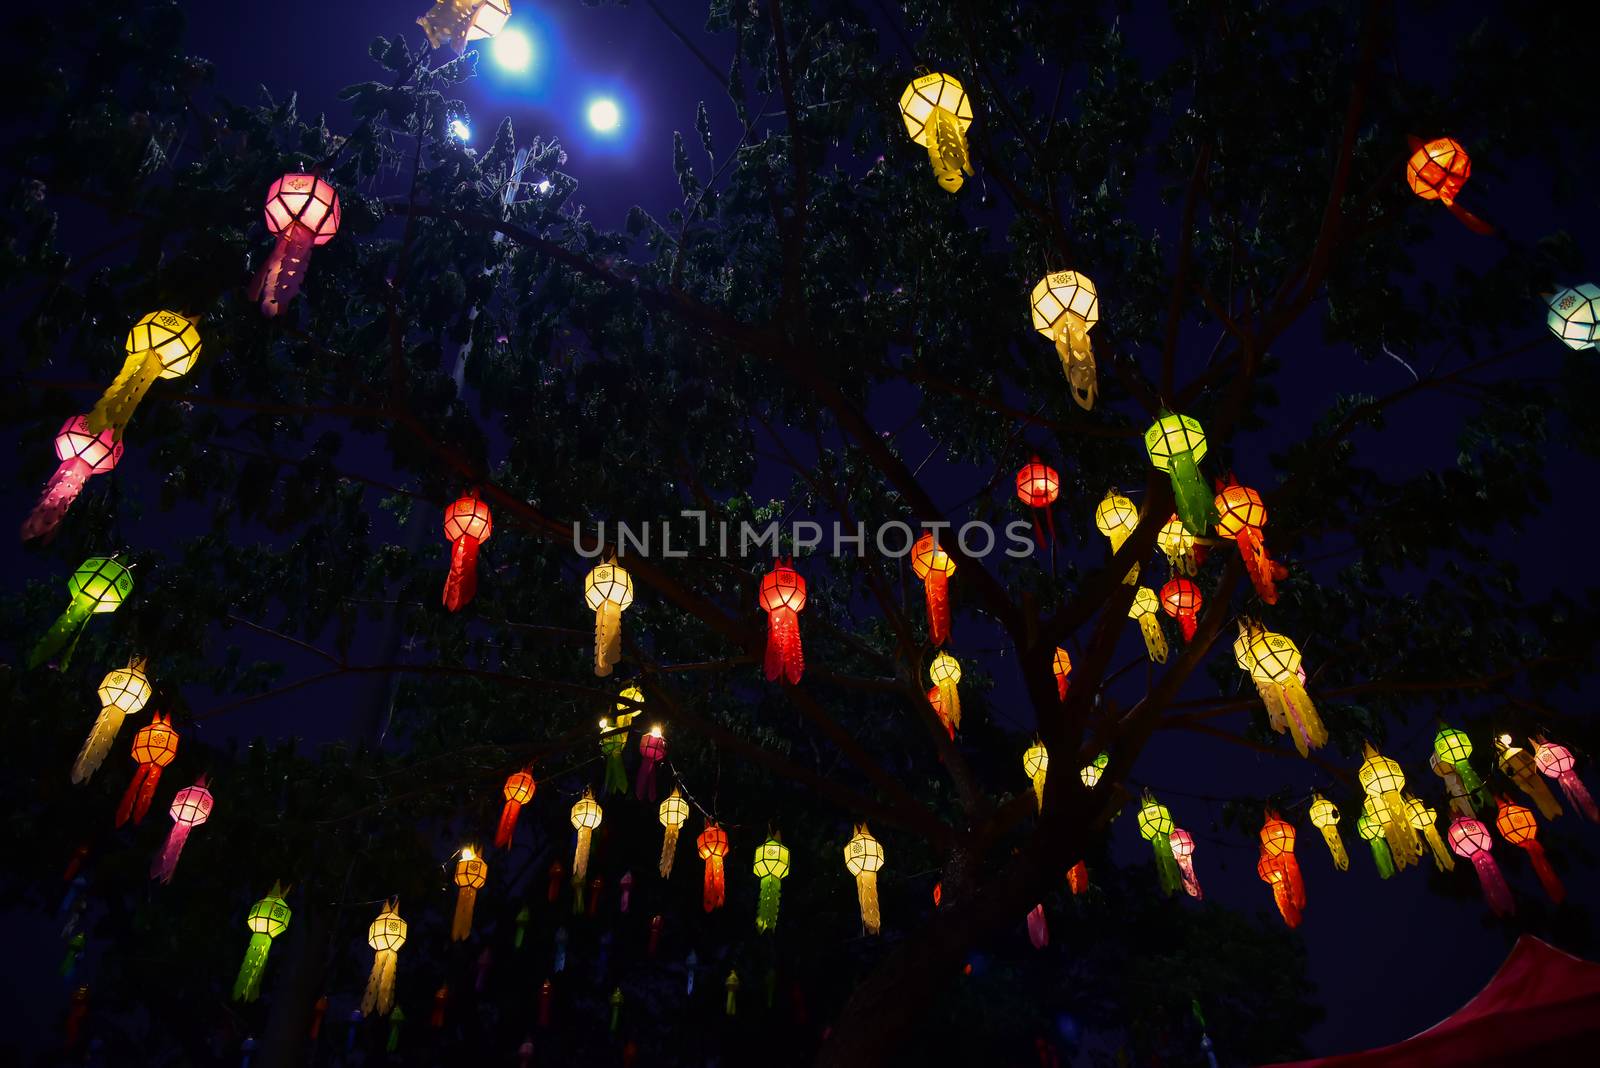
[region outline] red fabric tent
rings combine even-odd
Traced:
[[[1600,965],[1569,955],[1532,936],[1523,935],[1486,986],[1461,1009],[1429,1029],[1399,1043],[1370,1050],[1284,1064],[1274,1068],[1425,1068],[1429,1066],[1470,1066],[1527,1065],[1541,1067],[1600,1064]]]

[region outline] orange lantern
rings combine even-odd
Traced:
[[[1081,895],[1087,888],[1088,873],[1086,863],[1082,859],[1067,870],[1067,880],[1071,891],[1074,896]]]
[[[1065,701],[1069,688],[1069,678],[1072,668],[1070,657],[1066,649],[1058,646],[1054,652],[1053,665],[1053,672],[1057,685],[1059,700]]]
[[[459,56],[470,42],[495,37],[505,26],[511,15],[511,0],[435,0],[434,7],[416,20],[433,48],[449,47]]]
[[[1407,164],[1406,173],[1411,190],[1424,200],[1439,200],[1460,221],[1474,232],[1487,235],[1494,233],[1494,228],[1457,204],[1456,199],[1471,173],[1470,157],[1462,145],[1449,137],[1437,138],[1425,143],[1412,136],[1409,141],[1412,152]]]
[[[504,803],[495,838],[495,848],[508,849],[512,843],[520,808],[532,799],[536,791],[536,783],[528,768],[515,772],[507,778],[503,787]]]
[[[464,941],[470,936],[472,919],[477,891],[486,884],[487,864],[469,845],[460,850],[454,869],[453,882],[458,888],[458,896],[452,924],[451,941]]]
[[[340,225],[341,209],[338,194],[331,185],[315,174],[290,172],[274,181],[268,191],[265,210],[266,226],[277,239],[275,246],[253,281],[248,293],[249,299],[259,302],[263,314],[272,317],[280,313],[299,291],[314,247],[325,244],[333,238]]]
[[[1269,810],[1260,833],[1262,861],[1270,861],[1270,867],[1277,877],[1269,877],[1258,863],[1258,874],[1271,886],[1275,901],[1286,924],[1292,928],[1298,926],[1306,901],[1304,882],[1294,852],[1296,829],[1276,813]]]
[[[927,693],[927,699],[941,723],[945,728],[952,741],[955,736],[955,726],[945,712],[939,687],[935,686],[929,689]]]
[[[1234,539],[1239,550],[1245,569],[1261,599],[1268,604],[1275,604],[1277,599],[1275,582],[1287,578],[1287,570],[1268,557],[1261,530],[1267,519],[1267,513],[1260,494],[1254,489],[1239,485],[1230,475],[1226,482],[1219,482],[1214,503],[1219,516],[1217,530],[1220,535]]]
[[[477,581],[477,559],[479,546],[491,536],[492,518],[489,507],[473,492],[458,499],[444,510],[444,535],[452,544],[451,563],[443,593],[443,604],[448,611],[457,612],[474,598]]]
[[[796,685],[800,680],[805,666],[798,623],[798,613],[806,604],[806,584],[804,578],[787,562],[781,562],[761,580],[758,604],[770,616],[765,659],[765,674],[769,681],[784,681]]]
[[[949,578],[956,570],[955,560],[938,544],[932,531],[922,534],[913,547],[912,566],[914,574],[924,582],[930,641],[933,646],[941,646],[949,639],[950,611],[948,585]]]
[[[1198,586],[1187,578],[1175,577],[1163,586],[1160,597],[1162,609],[1178,621],[1185,641],[1191,641],[1196,633],[1198,613],[1202,607],[1203,599]]]
[[[1511,802],[1499,796],[1496,824],[1503,838],[1508,842],[1526,851],[1538,878],[1552,902],[1559,904],[1565,899],[1565,888],[1552,867],[1540,843],[1536,840],[1537,823],[1532,811],[1526,807]]]
[[[704,910],[708,913],[725,904],[725,878],[723,858],[728,854],[730,846],[727,834],[717,824],[709,822],[696,840],[699,855],[705,862],[703,901]]]
[[[132,755],[138,764],[134,776],[120,802],[116,813],[115,826],[120,827],[132,820],[136,824],[142,822],[154,797],[164,767],[172,763],[175,757],[179,739],[178,733],[171,725],[170,718],[156,712],[151,722],[138,730],[133,738]]]
[[[1263,849],[1259,855],[1257,869],[1259,878],[1268,884],[1272,891],[1274,899],[1285,922],[1291,928],[1297,927],[1301,920],[1301,914],[1289,888],[1289,877],[1282,862],[1282,858],[1268,853]]]
[[[1057,471],[1041,462],[1038,456],[1034,454],[1029,463],[1020,468],[1016,476],[1016,490],[1019,500],[1033,511],[1033,526],[1035,537],[1042,549],[1047,547],[1044,530],[1049,531],[1049,542],[1053,544],[1055,536],[1051,506],[1058,499],[1060,487],[1060,477]],[[1044,519],[1043,529],[1040,522],[1041,513]]]

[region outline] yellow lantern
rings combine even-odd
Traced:
[[[1166,640],[1160,627],[1158,613],[1160,607],[1158,599],[1151,589],[1141,586],[1137,591],[1129,609],[1129,618],[1136,620],[1139,624],[1143,634],[1149,657],[1154,662],[1164,663],[1167,659],[1168,649]]]
[[[575,886],[581,886],[586,878],[593,830],[601,824],[603,816],[601,806],[594,800],[592,789],[586,786],[582,796],[571,809],[570,822],[577,831],[577,840],[572,875]]]
[[[450,47],[458,56],[463,53],[468,43],[478,40],[494,38],[503,28],[511,16],[511,0],[435,0],[435,6],[415,21],[423,28],[432,48]]]
[[[1094,356],[1088,334],[1099,318],[1097,291],[1092,281],[1080,272],[1070,270],[1048,274],[1035,285],[1030,299],[1033,328],[1053,341],[1074,400],[1082,409],[1091,410],[1097,398],[1097,376]]]
[[[125,668],[113,670],[104,677],[97,692],[102,708],[74,763],[70,780],[76,784],[87,781],[103,762],[127,716],[139,712],[146,704],[151,693],[151,686],[146,670],[147,661],[142,657],[134,656]]]
[[[1032,782],[1038,808],[1042,811],[1043,797],[1048,765],[1048,754],[1042,743],[1036,739],[1035,744],[1024,752],[1023,763],[1025,772]]]
[[[486,884],[487,864],[469,845],[460,850],[452,879],[458,888],[458,893],[451,931],[451,941],[464,941],[470,936],[472,919],[477,891]]]
[[[1109,754],[1101,751],[1092,762],[1080,769],[1080,779],[1085,787],[1092,790],[1098,785],[1109,762]]]
[[[1449,871],[1454,869],[1453,857],[1446,846],[1437,829],[1437,814],[1435,809],[1427,806],[1420,800],[1414,797],[1406,797],[1405,802],[1411,826],[1422,834],[1430,849],[1436,868],[1441,871]]]
[[[869,935],[878,935],[881,929],[881,915],[875,875],[884,866],[885,856],[881,845],[868,829],[867,825],[863,823],[855,825],[855,833],[843,849],[847,871],[856,879],[861,917],[864,932]]]
[[[1341,871],[1348,870],[1349,859],[1338,830],[1340,814],[1336,805],[1319,794],[1314,794],[1309,813],[1311,822],[1321,833],[1336,867]]]
[[[929,671],[930,679],[938,691],[940,702],[939,706],[944,718],[956,728],[960,728],[961,712],[960,700],[957,686],[962,674],[958,661],[947,653],[941,652],[931,662]]]
[[[618,701],[615,707],[615,728],[627,728],[641,714],[645,699],[642,691],[637,685],[630,685],[619,692]]]
[[[1198,572],[1198,563],[1195,551],[1195,539],[1175,513],[1157,534],[1157,546],[1167,558],[1171,570],[1176,573],[1192,576]]]
[[[964,185],[963,175],[973,175],[965,134],[973,119],[971,104],[960,82],[945,73],[931,73],[917,78],[907,86],[899,102],[899,109],[907,130],[913,141],[927,149],[932,167],[940,186],[952,194]]]
[[[1132,501],[1112,487],[1106,494],[1095,510],[1095,523],[1100,532],[1109,539],[1114,555],[1138,525],[1138,511]],[[1131,585],[1136,582],[1140,567],[1136,562],[1124,578],[1124,582]]]
[[[1309,749],[1322,747],[1328,740],[1327,731],[1304,686],[1300,651],[1291,639],[1252,624],[1241,621],[1241,638],[1245,643],[1245,652],[1240,652],[1239,641],[1235,643],[1236,662],[1249,661],[1248,671],[1267,709],[1275,730],[1289,732],[1299,753],[1306,757]]]
[[[1500,768],[1538,808],[1542,816],[1547,820],[1559,817],[1563,810],[1544,781],[1532,752],[1514,745],[1510,735],[1502,734],[1495,739]]]
[[[398,898],[384,902],[377,917],[369,926],[368,943],[375,953],[373,965],[361,1004],[361,1010],[364,1015],[370,1015],[375,1011],[380,1015],[387,1015],[393,1009],[396,966],[399,949],[405,944],[408,924],[398,915]]]
[[[665,830],[663,844],[659,864],[659,870],[662,878],[669,878],[673,867],[679,834],[689,815],[689,806],[680,793],[679,789],[675,787],[669,797],[660,803],[658,817]]]
[[[120,441],[134,410],[157,379],[170,379],[182,376],[192,368],[201,350],[201,340],[196,327],[196,319],[166,309],[145,314],[130,331],[125,342],[125,362],[120,372],[86,418],[86,429],[94,435],[111,427],[115,440]]]
[[[628,572],[612,560],[598,565],[588,573],[585,582],[585,597],[588,607],[595,612],[595,650],[594,669],[597,676],[604,677],[610,675],[621,654],[621,613],[633,602],[633,586]]]
[[[1358,780],[1369,800],[1369,816],[1379,824],[1396,869],[1400,870],[1420,860],[1420,851],[1408,808],[1402,795],[1406,778],[1398,763],[1380,755],[1368,741],[1364,746],[1364,760],[1358,771]]]

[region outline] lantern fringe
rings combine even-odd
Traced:
[[[1027,928],[1030,940],[1035,949],[1044,949],[1049,943],[1047,919],[1042,904],[1038,904],[1027,914]]]
[[[1138,617],[1149,657],[1153,662],[1166,663],[1169,651],[1167,643],[1154,612]]]
[[[1192,612],[1185,612],[1177,617],[1183,638],[1186,643],[1192,641],[1197,629],[1197,615]]]
[[[956,681],[946,681],[938,684],[937,688],[940,700],[939,709],[941,715],[953,729],[959,729],[961,718],[961,707],[959,693]]]
[[[1193,535],[1204,536],[1217,520],[1213,494],[1202,477],[1191,451],[1175,452],[1170,458],[1168,471],[1174,494],[1176,511],[1185,528]]]
[[[28,669],[36,668],[57,652],[65,649],[58,666],[64,670],[69,664],[78,640],[92,613],[89,601],[74,598],[29,653]]]
[[[1275,903],[1285,924],[1292,929],[1300,925],[1302,918],[1301,908],[1295,902],[1292,894],[1283,880],[1272,883],[1272,889]]]
[[[1422,834],[1427,843],[1437,870],[1442,872],[1454,870],[1453,858],[1438,831],[1436,826],[1428,825],[1422,829]]]
[[[764,666],[766,678],[770,681],[784,681],[796,685],[801,679],[804,669],[804,660],[798,623],[798,614],[792,608],[781,606],[769,612],[769,627]]]
[[[1203,898],[1203,892],[1198,880],[1194,867],[1192,858],[1187,856],[1180,858],[1175,856],[1174,859],[1178,865],[1183,888],[1190,897],[1199,900]]]
[[[1073,399],[1083,410],[1092,410],[1097,399],[1097,369],[1091,343],[1088,334],[1088,323],[1083,317],[1067,312],[1052,336]]]
[[[623,745],[618,746],[605,752],[605,765],[603,794],[626,794],[628,790],[627,776],[623,760]]]
[[[1538,841],[1531,839],[1519,845],[1527,851],[1531,863],[1540,882],[1551,901],[1556,904],[1562,903],[1566,896],[1565,887],[1549,862],[1548,857],[1542,846]]]
[[[514,838],[515,828],[519,815],[521,803],[513,799],[508,798],[504,803],[497,828],[494,841],[496,848],[501,849],[509,848]]]
[[[1494,226],[1462,207],[1452,199],[1443,203],[1454,217],[1474,233],[1487,236],[1496,233]]]
[[[1494,914],[1503,917],[1512,915],[1515,911],[1515,902],[1509,887],[1488,849],[1481,849],[1472,855],[1471,860],[1479,878],[1481,888],[1487,903]]]
[[[1261,531],[1257,527],[1245,526],[1235,538],[1246,571],[1259,597],[1267,604],[1277,604],[1276,582],[1285,579],[1288,574],[1287,569],[1273,561],[1268,554]]]
[[[99,714],[74,763],[71,774],[71,781],[76,784],[86,782],[102,764],[114,743],[125,720],[125,713],[114,705],[107,705]]]
[[[115,826],[120,827],[131,821],[135,824],[141,823],[147,813],[159,783],[162,770],[160,765],[149,763],[138,765],[116,811]]]
[[[1533,801],[1545,820],[1552,820],[1563,814],[1563,810],[1538,771],[1533,757],[1524,750],[1519,750],[1508,762],[1508,769],[1513,780],[1522,792]]]
[[[456,942],[465,941],[470,936],[477,889],[471,886],[460,886],[453,917],[451,932],[451,940]]]
[[[1158,834],[1151,842],[1157,869],[1159,886],[1164,896],[1170,897],[1183,886],[1182,876],[1177,860],[1172,851],[1170,841],[1167,837]]]
[[[481,541],[469,535],[463,535],[453,541],[451,562],[443,592],[442,603],[449,612],[456,612],[472,601],[476,593],[477,575],[477,558]]]
[[[1395,791],[1388,791],[1381,795],[1381,799],[1388,807],[1388,818],[1382,822],[1383,835],[1388,844],[1396,869],[1401,870],[1419,861],[1421,855],[1416,833],[1409,821],[1409,815],[1400,794]]]
[[[61,464],[48,480],[40,498],[21,526],[20,535],[23,541],[39,539],[46,543],[53,539],[58,528],[72,504],[82,492],[92,471],[91,467],[79,457],[75,456]]]
[[[236,1001],[253,1002],[258,999],[265,966],[267,961],[272,939],[264,932],[257,931],[251,934],[246,953],[233,988],[232,999]]]
[[[247,294],[249,299],[258,302],[262,313],[268,317],[275,317],[298,293],[306,271],[316,236],[310,227],[296,220],[291,222],[277,238],[272,251],[255,277]]]
[[[1381,878],[1389,880],[1395,873],[1395,867],[1388,846],[1382,837],[1376,837],[1369,840],[1373,858]]]
[[[781,891],[781,880],[773,876],[763,876],[761,881],[758,904],[757,921],[757,930],[764,932],[774,929],[778,920]]]
[[[448,47],[460,56],[464,51],[473,16],[483,0],[440,0],[435,6],[416,20],[433,48]]]
[[[1452,764],[1461,782],[1463,788],[1472,798],[1475,808],[1480,811],[1493,812],[1496,807],[1484,783],[1471,766],[1467,758]]]
[[[1047,774],[1046,769],[1042,768],[1031,777],[1033,789],[1036,797],[1037,810],[1042,812],[1043,800]]]
[[[725,1014],[730,1017],[735,1016],[737,1012],[737,1002],[736,998],[739,982],[735,972],[731,972],[726,983]]]
[[[398,954],[395,950],[376,950],[373,965],[363,996],[361,1007],[362,1014],[371,1016],[375,1010],[378,1015],[387,1015],[393,1007],[396,969]]]
[[[621,607],[607,599],[596,609],[595,624],[595,674],[599,677],[610,676],[613,666],[620,661],[621,649]]]
[[[663,879],[670,878],[674,863],[680,829],[680,825],[674,824],[665,826],[663,844],[658,866],[660,874]]]
[[[931,128],[931,135],[927,137],[927,147],[931,165],[940,186],[950,193],[958,192],[964,183],[963,174],[970,176],[975,173],[970,162],[965,136],[954,114],[941,107],[934,106],[927,120],[927,126]]]
[[[705,912],[709,913],[725,904],[725,878],[723,858],[717,855],[713,855],[706,858],[703,893],[703,907]]]
[[[657,760],[646,755],[641,755],[641,762],[636,776],[634,793],[637,800],[655,802],[657,798]]]
[[[1570,770],[1558,776],[1558,781],[1568,802],[1586,818],[1592,822],[1600,822],[1600,811],[1585,785],[1575,772]]]
[[[573,877],[574,882],[580,886],[586,878],[591,846],[592,831],[590,827],[582,826],[577,829],[577,840],[574,858]]]
[[[1290,733],[1298,753],[1303,757],[1308,756],[1309,750],[1322,747],[1328,740],[1327,731],[1307,691],[1296,675],[1292,674],[1282,680],[1257,680],[1258,688],[1268,709],[1275,730],[1282,733],[1286,730]]]
[[[948,575],[942,570],[933,569],[929,572],[925,579],[925,596],[929,629],[929,641],[935,647],[943,646],[948,639],[950,628],[950,610],[948,586]]]
[[[161,851],[152,863],[150,878],[159,880],[164,885],[170,883],[191,828],[188,823],[175,822],[169,832]]]
[[[116,377],[86,417],[86,428],[90,433],[98,434],[109,428],[113,430],[114,439],[120,441],[134,411],[161,373],[162,365],[160,358],[153,349],[127,353],[123,366]]]
[[[861,918],[864,932],[868,935],[878,935],[881,929],[881,912],[876,883],[876,872],[862,870],[856,877]]]

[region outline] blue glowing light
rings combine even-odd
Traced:
[[[618,130],[622,118],[620,109],[615,101],[607,96],[591,100],[587,109],[587,120],[590,127],[597,132],[610,133]]]
[[[520,30],[508,27],[502,30],[493,40],[491,47],[491,54],[496,64],[507,71],[520,72],[528,70],[533,60],[533,46],[527,35]]]
[[[471,140],[471,129],[469,124],[465,120],[458,118],[450,122],[449,131],[451,136],[460,141],[467,142]]]

